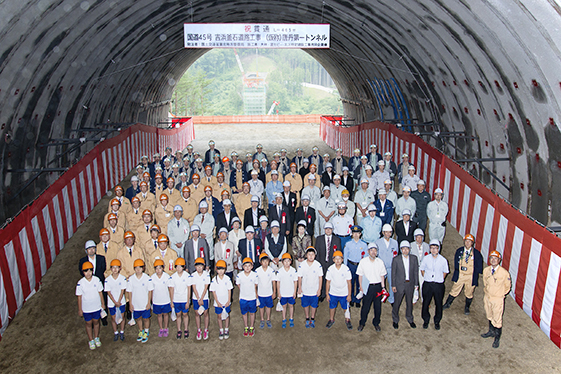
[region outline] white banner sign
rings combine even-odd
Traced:
[[[330,44],[330,24],[271,24],[267,23],[253,24],[245,24],[227,23],[223,24],[211,23],[184,23],[184,38],[185,48],[285,48],[328,49]]]

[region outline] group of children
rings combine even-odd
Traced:
[[[134,274],[127,279],[121,274],[121,260],[115,259],[110,262],[111,275],[105,279],[105,287],[94,274],[94,265],[87,260],[82,266],[84,276],[77,284],[76,291],[80,316],[85,320],[90,350],[102,346],[99,337],[99,321],[105,313],[104,290],[107,294],[107,304],[114,332],[114,341],[125,340],[124,332],[127,302],[132,316],[129,325],[139,324],[138,342],[148,342],[151,312],[157,316],[160,337],[169,337],[169,317],[176,321],[177,339],[189,338],[189,308],[193,307],[197,329],[196,340],[207,340],[209,336],[209,293],[213,294],[214,308],[218,323],[220,340],[228,339],[233,288],[232,280],[226,272],[226,263],[223,259],[216,262],[216,275],[212,280],[203,258],[197,258],[195,262],[196,271],[191,274],[187,273],[185,259],[180,257],[175,262],[175,271],[171,275],[165,272],[165,263],[160,259],[154,262],[155,273],[151,276],[147,275],[144,261],[140,259],[134,260]],[[299,263],[297,271],[292,265],[292,257],[288,252],[283,255],[277,271],[270,266],[271,260],[264,251],[259,257],[260,266],[256,268],[251,258],[243,258],[243,270],[236,275],[235,282],[239,289],[239,304],[244,324],[243,337],[252,337],[255,333],[254,325],[258,306],[260,311],[260,328],[272,328],[271,315],[274,299],[278,297],[277,310],[282,310],[282,328],[294,327],[294,306],[299,296],[306,317],[305,328],[315,328],[315,317],[322,285],[323,270],[316,258],[316,249],[310,246],[306,252],[306,260]],[[336,250],[333,254],[334,262],[326,272],[326,293],[330,308],[330,318],[326,327],[331,328],[334,322],[335,312],[338,304],[347,312],[350,300],[351,276],[349,268],[343,264],[343,253]],[[347,328],[351,330],[350,315],[345,318]]]

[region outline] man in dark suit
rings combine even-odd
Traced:
[[[325,276],[328,269],[333,263],[333,253],[338,250],[342,251],[341,244],[341,239],[337,236],[333,234],[333,226],[330,222],[326,222],[324,226],[325,234],[319,235],[316,239],[315,246],[317,253],[316,260],[321,264],[323,271],[323,284],[321,294],[319,300],[323,301],[326,296],[325,286],[326,280]]]
[[[374,204],[377,211],[376,215],[382,220],[382,224],[390,224],[393,218],[394,212],[394,206],[391,201],[386,199],[387,193],[384,188],[378,189],[378,200],[376,200]]]
[[[331,162],[333,166],[333,170],[335,174],[342,175],[343,171],[343,167],[347,166],[347,161],[343,158],[342,154],[342,150],[341,148],[337,148],[336,150],[336,154],[335,158],[332,159]]]
[[[235,169],[231,171],[229,183],[233,193],[239,193],[242,191],[243,185],[247,180],[247,174],[246,170],[243,166],[243,161],[239,159],[236,162]]]
[[[295,213],[295,222],[299,222],[303,220],[307,223],[306,231],[313,239],[314,235],[314,228],[316,216],[316,213],[314,208],[309,207],[310,199],[308,195],[303,195],[301,201],[302,199],[302,206],[298,207]]]
[[[189,273],[193,273],[195,270],[195,260],[200,257],[205,260],[206,268],[207,272],[210,269],[209,264],[209,248],[207,240],[200,238],[200,227],[194,224],[190,227],[191,231],[192,238],[187,240],[184,245],[184,252],[186,264]]]
[[[265,215],[265,211],[259,207],[259,198],[255,195],[251,197],[251,207],[247,209],[244,213],[244,230],[249,226],[251,226],[255,229],[259,227],[259,217]]]
[[[208,149],[205,153],[205,159],[204,161],[205,165],[210,165],[214,160],[214,155],[216,154],[220,155],[220,151],[217,149],[215,149],[215,142],[212,140],[210,140],[208,144],[209,144],[209,151]]]
[[[399,244],[403,241],[414,242],[414,237],[413,233],[417,227],[417,223],[411,220],[411,213],[409,209],[404,209],[402,213],[403,219],[398,221],[395,225],[395,229],[396,239]]]
[[[238,217],[237,213],[232,209],[232,203],[228,198],[221,202],[224,209],[219,215],[218,213],[215,223],[217,233],[221,229],[219,228],[225,227],[229,232],[232,227],[232,222],[235,217]]]
[[[398,329],[399,317],[399,310],[404,296],[406,304],[406,318],[412,329],[416,327],[412,313],[414,292],[418,289],[419,282],[418,278],[419,270],[419,265],[417,257],[410,254],[410,242],[404,240],[400,245],[401,254],[393,258],[392,263],[391,283],[394,294],[394,302],[392,308],[393,329]]]
[[[79,264],[79,270],[82,277],[84,276],[82,269],[82,265],[86,262],[91,262],[94,267],[93,271],[93,275],[99,278],[103,285],[105,281],[106,262],[106,258],[101,255],[96,255],[97,246],[95,242],[91,240],[87,241],[85,246],[86,256],[80,259]],[[107,316],[102,319],[102,323],[105,327],[107,324]],[[102,292],[104,297],[107,306],[107,296],[106,292]]]
[[[291,230],[292,224],[290,213],[287,207],[283,203],[283,197],[279,192],[275,197],[275,204],[269,208],[269,218],[270,222],[275,220],[279,222],[280,226],[280,233],[284,236],[288,236]]]
[[[248,226],[245,230],[246,238],[239,241],[238,246],[237,254],[240,264],[244,258],[248,257],[253,260],[253,270],[256,270],[260,265],[259,260],[259,256],[264,250],[263,244],[259,238],[254,238],[255,231],[253,226]]]

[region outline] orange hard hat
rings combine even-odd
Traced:
[[[249,263],[253,263],[253,260],[251,258],[247,257],[243,259],[243,264]]]
[[[338,250],[336,251],[334,251],[333,256],[333,257],[337,257],[338,256],[343,258],[344,257],[342,252]]]
[[[200,176],[196,173],[195,172],[192,176],[192,179],[199,179],[200,181]]]
[[[225,195],[225,194],[229,195],[229,194],[228,190],[224,189],[221,194],[221,195]]]
[[[150,215],[151,217],[152,213],[149,209],[145,209],[142,214],[143,216],[146,215]]]
[[[155,178],[156,179],[161,178],[159,179],[163,179],[163,177],[161,173],[156,173]]]
[[[494,256],[499,258],[500,261],[502,258],[501,254],[499,254],[501,253],[495,250],[494,250],[489,253],[489,257]]]
[[[205,167],[205,171],[208,170],[212,170],[212,167],[210,165],[206,165]]]
[[[82,264],[82,271],[89,270],[87,269],[91,269],[93,270],[94,268],[93,264],[89,261],[87,261]]]
[[[191,193],[189,192],[191,192],[189,187],[188,186],[184,186],[182,189],[182,193],[187,192]]]
[[[223,163],[229,162],[230,161],[228,157],[223,157],[222,160]]]
[[[281,258],[282,260],[287,259],[291,260],[292,262],[292,256],[288,253],[284,253]]]
[[[105,235],[109,235],[110,233],[108,229],[104,228],[100,230],[99,235],[100,236]]]
[[[268,253],[262,252],[259,256],[259,261],[261,262],[262,259],[267,258],[268,260],[269,256],[266,254]]]
[[[175,266],[182,265],[180,266],[185,266],[186,264],[185,259],[181,257],[180,257],[175,260]]]
[[[243,164],[243,161],[240,159],[239,158],[236,162],[236,164],[240,163]]]
[[[133,264],[133,268],[145,266],[145,264],[143,260],[141,259],[136,259]]]
[[[117,266],[121,267],[121,261],[118,259],[113,259],[110,263],[110,267]]]
[[[120,190],[122,193],[124,191],[123,187],[119,186],[118,184],[115,188],[115,191]]]
[[[135,236],[133,232],[131,231],[126,231],[124,234],[124,239],[131,238],[135,238]]]
[[[195,260],[195,265],[200,264],[205,265],[205,261],[204,258],[200,257]]]
[[[165,200],[169,200],[168,196],[167,195],[167,194],[162,193],[160,196],[160,201]]]
[[[222,172],[218,172],[216,176],[217,178],[220,177],[224,177],[224,174]]]
[[[147,172],[145,172],[142,174],[143,178],[148,177],[150,177],[150,173],[146,171]]]
[[[244,182],[242,186],[245,186],[250,187],[250,184],[248,182]]]
[[[205,185],[204,191],[206,192],[207,191],[211,191],[212,193],[212,187],[207,185],[206,187]]]
[[[216,262],[216,268],[221,268],[219,267],[226,268],[227,266],[227,265],[225,261],[224,260],[220,260]]]
[[[154,230],[158,230],[156,231],[161,232],[161,229],[159,225],[155,224],[154,224],[150,227],[150,231]]]
[[[475,239],[473,235],[471,234],[466,234],[463,239],[464,240],[472,240],[470,241],[475,242]]]
[[[154,262],[154,267],[161,266],[165,266],[164,261],[161,259],[156,259]]]
[[[142,187],[148,187],[148,183],[146,181],[142,181],[139,186]]]
[[[117,215],[113,213],[110,213],[108,216],[108,220],[117,220]]]
[[[166,181],[166,182],[170,182],[170,181],[174,183],[175,183],[175,179],[172,177],[168,177]]]
[[[290,165],[290,168],[295,167],[297,167],[296,163],[292,162]]]
[[[140,198],[139,198],[136,196],[135,196],[131,199],[131,203],[137,202],[139,203],[141,202]]]
[[[167,235],[164,234],[160,234],[157,239],[158,243],[166,242],[166,244],[169,240],[167,236]]]

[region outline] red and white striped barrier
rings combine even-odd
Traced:
[[[160,129],[143,125],[135,125],[126,129],[117,136],[101,142],[75,165],[67,171],[9,224],[0,231],[0,339],[10,320],[15,316],[26,300],[38,290],[44,275],[66,243],[84,221],[106,192],[123,180],[138,162],[143,154],[150,155],[165,148],[169,144],[175,149],[184,149],[194,138],[194,130],[192,120],[187,118],[179,118],[180,126],[172,130]],[[160,143],[160,138],[168,139],[170,143]]]
[[[402,131],[392,124],[373,122],[347,128],[336,126],[336,120],[329,118],[322,118],[319,135],[333,148],[341,147],[345,155],[350,156],[354,148],[359,148],[364,152],[368,152],[370,144],[377,144],[380,152],[392,151],[394,161],[398,165],[402,153],[408,153],[420,177],[426,181],[429,192],[440,186],[444,192],[444,199],[449,204],[450,212],[447,220],[462,236],[468,232],[476,236],[476,247],[480,249],[484,258],[487,258],[489,251],[496,249],[503,255],[502,265],[510,272],[512,279],[511,295],[518,304],[548,336],[557,346],[561,348],[561,288],[558,283],[561,272],[561,239],[517,210],[482,184],[453,161],[415,135]]]

